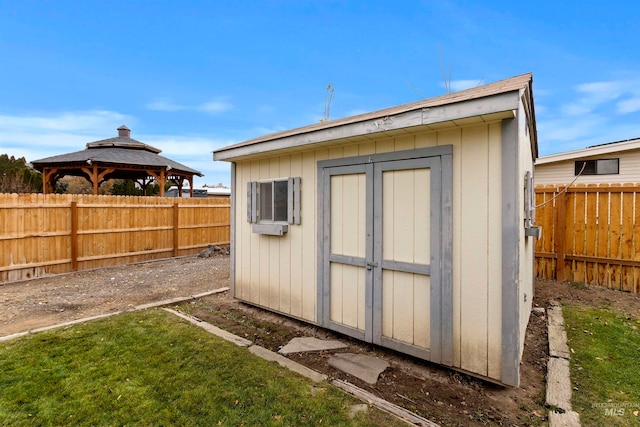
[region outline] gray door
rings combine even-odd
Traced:
[[[443,194],[451,190],[450,182],[443,187],[443,160],[441,155],[428,156],[430,150],[414,150],[407,152],[326,161],[319,164],[322,192],[320,208],[322,260],[321,323],[326,327],[360,339],[430,360],[447,364],[448,355],[443,358],[443,347],[450,346],[450,296],[443,299],[443,285],[450,288],[450,280],[443,280],[443,262],[448,248],[442,238],[446,234],[447,221],[443,221]]]

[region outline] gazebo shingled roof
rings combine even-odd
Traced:
[[[167,181],[174,181],[181,190],[184,180],[189,181],[189,188],[193,191],[193,175],[204,176],[200,172],[158,154],[161,150],[131,138],[129,128],[124,125],[118,128],[118,137],[87,143],[85,150],[50,157],[32,161],[33,167],[43,173],[43,190],[45,194],[52,192],[57,181],[61,178],[68,175],[85,177],[93,184],[93,193],[97,195],[99,185],[103,182],[110,179],[130,179],[138,182],[144,190],[153,181],[157,181],[160,186],[160,196],[164,196],[164,186]]]

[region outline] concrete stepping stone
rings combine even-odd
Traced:
[[[295,353],[308,352],[316,352],[341,349],[348,346],[336,340],[323,340],[312,337],[299,337],[291,340],[288,344],[281,348],[278,352],[284,355]]]
[[[344,353],[340,353],[331,357],[328,362],[329,366],[360,379],[365,382],[371,385],[375,385],[379,376],[386,368],[390,366],[387,361],[374,357],[362,354]]]

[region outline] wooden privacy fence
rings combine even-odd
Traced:
[[[126,196],[107,196],[52,194],[0,194],[0,282],[36,277],[46,274],[53,274],[104,267],[148,260],[194,254],[209,244],[228,245],[230,241],[230,198],[209,198],[203,199]]]
[[[640,184],[610,185],[606,184],[574,185],[563,193],[564,185],[545,185],[536,186],[536,224],[542,226],[542,238],[536,242],[535,273],[538,278],[580,282],[636,293],[640,292]]]

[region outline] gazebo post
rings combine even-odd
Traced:
[[[187,178],[189,183],[190,189],[190,197],[193,198],[193,177],[191,176]]]
[[[98,193],[99,185],[105,180],[105,176],[115,171],[115,169],[111,168],[107,168],[109,169],[104,169],[102,172],[97,175],[97,179],[96,180],[97,184],[94,184],[94,195],[98,195]],[[96,174],[97,172],[97,166],[96,168]]]
[[[178,175],[177,179],[175,178],[174,177],[173,182],[177,185],[178,189],[178,193],[177,197],[181,198],[182,196],[183,181],[182,177],[179,177]]]
[[[163,168],[160,172],[159,183],[160,189],[159,187],[160,194],[159,192],[160,197],[164,197],[164,189],[166,181],[165,171]]]
[[[56,168],[44,168],[43,171],[43,194],[47,194],[55,192],[54,191],[52,180],[54,176],[58,169]]]
[[[90,169],[84,167],[80,169],[89,177],[89,180],[92,184],[93,191],[93,195],[98,195],[98,188],[99,180],[98,176],[97,165],[94,164],[92,168]]]
[[[149,186],[154,180],[156,178],[152,179],[150,179],[147,175],[147,177],[136,179],[135,182],[139,184],[142,189],[143,193],[143,196],[147,196],[147,190]]]
[[[98,189],[99,185],[98,178],[98,174],[97,165],[93,165],[92,175],[91,178],[93,186],[93,195],[98,195]]]

